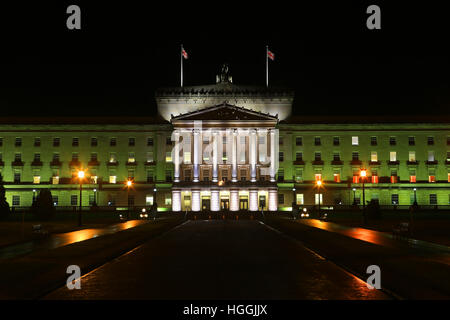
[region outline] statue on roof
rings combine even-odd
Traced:
[[[216,83],[232,83],[232,76],[230,75],[228,63],[227,65],[226,63],[222,65],[222,67],[220,75],[216,75]]]

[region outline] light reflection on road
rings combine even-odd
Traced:
[[[111,225],[104,228],[85,229],[66,233],[54,234],[44,238],[6,247],[0,249],[0,259],[7,259],[31,253],[39,250],[54,249],[63,246],[82,241],[109,234],[111,234],[141,225],[148,222],[148,220],[131,220],[126,222]]]

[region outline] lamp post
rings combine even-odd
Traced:
[[[353,205],[356,205],[356,188],[351,189],[353,190]]]
[[[94,202],[96,206],[97,204],[97,189],[95,188],[93,189],[94,193]]]
[[[293,216],[295,220],[296,208],[296,191],[295,187],[292,189],[293,193],[292,209]]]
[[[85,173],[83,170],[79,170],[81,171],[78,171],[79,184],[80,196],[79,208],[78,221],[78,225],[81,226],[82,224],[82,186],[83,178],[85,177]]]
[[[417,188],[415,188],[413,189],[414,193],[414,200],[413,205],[417,206],[417,199],[416,194]]]
[[[130,206],[129,190],[133,183],[131,180],[127,180],[126,184],[127,188],[127,221],[129,220]]]
[[[322,185],[322,181],[320,180],[316,180],[316,184],[318,188],[319,193],[318,202],[318,208],[319,218],[321,217],[320,212],[321,196],[321,194],[320,189]]]
[[[364,223],[366,223],[366,219],[365,204],[365,181],[367,173],[366,169],[361,169],[360,174],[362,182],[363,198],[363,219]]]
[[[33,203],[33,205],[36,199],[36,189],[33,189],[33,201],[32,201]]]

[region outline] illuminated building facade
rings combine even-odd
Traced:
[[[77,173],[80,169],[86,170],[86,178],[83,182],[83,206],[87,207],[95,202],[98,206],[127,207],[127,193],[132,206],[150,206],[156,201],[160,211],[243,210],[291,210],[294,201],[297,205],[351,205],[362,201],[360,170],[366,168],[365,197],[367,201],[375,199],[382,205],[411,205],[416,199],[419,205],[450,205],[450,123],[442,120],[402,118],[312,118],[292,115],[293,92],[285,89],[234,85],[229,74],[220,74],[215,85],[169,88],[159,89],[156,94],[159,116],[150,118],[54,119],[0,119],[0,171],[3,177],[8,202],[13,206],[22,207],[30,206],[40,188],[50,188],[56,205],[65,207],[78,206],[79,184]],[[125,183],[129,178],[134,182],[128,194]],[[316,187],[316,180],[324,182],[320,193]]]

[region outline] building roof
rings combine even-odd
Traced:
[[[45,125],[50,124],[54,125],[67,124],[112,124],[110,125],[119,124],[127,125],[130,124],[142,125],[153,124],[168,124],[170,123],[158,115],[156,115],[152,117],[105,117],[96,116],[82,117],[0,117],[0,124],[41,124]]]
[[[407,123],[441,123],[450,124],[450,115],[397,115],[375,116],[329,116],[325,115],[315,116],[310,116],[292,115],[284,120],[280,121],[280,124],[376,124],[384,124]]]
[[[229,104],[226,101],[221,104],[186,113],[175,116],[172,115],[172,120],[199,120],[206,121],[210,120],[213,121],[248,120],[256,120],[262,121],[266,120],[277,121],[278,119],[278,115],[272,115],[268,114]]]
[[[157,97],[172,96],[195,95],[239,95],[280,97],[281,96],[293,96],[295,91],[284,87],[270,87],[268,88],[260,86],[244,85],[238,85],[228,82],[220,82],[212,85],[186,86],[182,87],[173,87],[157,88],[155,95]]]

